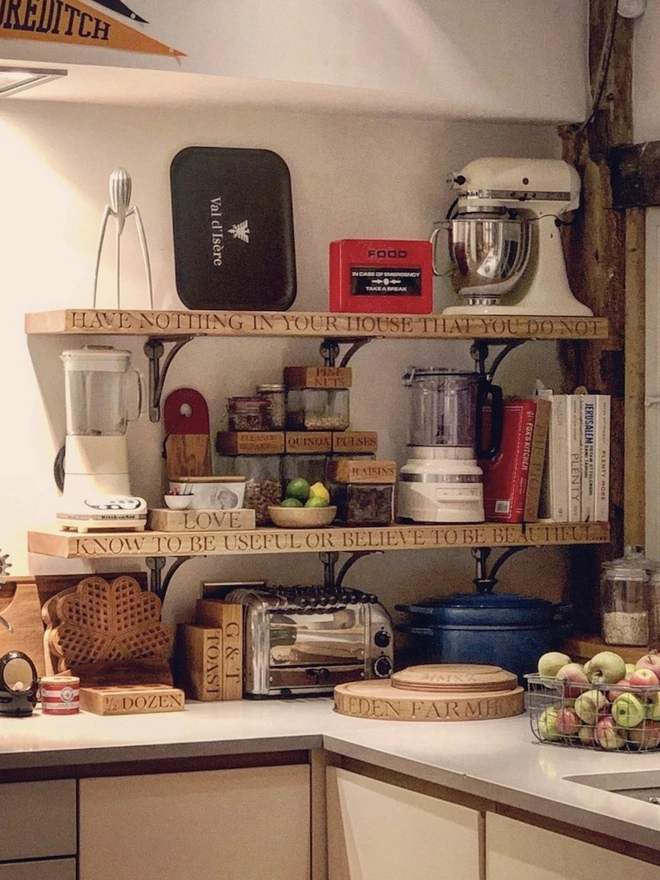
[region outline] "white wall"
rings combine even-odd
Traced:
[[[84,338],[24,337],[24,312],[91,305],[93,264],[101,212],[107,201],[107,175],[121,164],[133,175],[133,201],[139,205],[146,228],[152,261],[156,308],[181,308],[174,285],[169,183],[169,163],[179,149],[194,144],[272,148],[283,156],[292,175],[299,293],[293,309],[326,310],[327,242],[336,237],[427,237],[434,219],[443,216],[451,200],[444,181],[447,172],[483,154],[557,156],[559,143],[552,127],[466,123],[262,109],[210,108],[185,111],[13,101],[1,104],[0,147],[5,172],[0,215],[1,262],[4,291],[0,373],[3,377],[3,504],[0,510],[0,550],[10,553],[14,574],[85,570],[84,563],[26,554],[25,530],[49,523],[59,499],[52,478],[53,459],[64,438],[63,383],[59,352],[84,343]],[[256,382],[278,380],[283,364],[318,362],[318,341],[197,339],[182,349],[168,376],[165,393],[187,384],[205,393],[212,416],[212,437],[220,426],[226,396],[251,392]],[[406,440],[405,397],[400,378],[409,363],[471,365],[468,343],[376,341],[354,358],[353,427],[379,431],[382,455],[402,462]],[[470,587],[474,564],[468,551],[397,553],[358,562],[348,582],[380,593],[387,603]],[[316,556],[191,559],[176,573],[165,610],[171,620],[188,615],[202,579],[260,578],[286,583],[315,582],[322,576]],[[151,424],[146,417],[128,429],[134,491],[156,506],[162,502],[162,424]],[[513,558],[501,572],[502,588],[559,597],[564,571],[558,550],[530,550]],[[555,345],[531,342],[512,353],[497,375],[508,393],[528,393],[537,374],[550,381],[556,376]],[[122,240],[126,271],[122,307],[145,305],[142,273],[130,225]],[[146,371],[141,339],[111,340],[135,352],[135,365]],[[454,300],[446,279],[436,283],[436,312]],[[120,559],[104,570],[130,570],[136,563]]]
[[[633,99],[634,143],[660,139],[660,106],[658,102],[658,93],[660,89],[660,59],[658,55],[658,44],[660,40],[660,5],[654,0],[650,0],[643,15],[634,21]]]

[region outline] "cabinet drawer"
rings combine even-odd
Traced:
[[[76,861],[72,858],[43,861],[35,861],[5,864],[0,864],[0,880],[76,880]]]
[[[54,780],[50,781],[4,784],[0,786],[0,861],[10,861],[55,856],[75,855],[76,851],[76,789],[74,780]],[[3,873],[0,880],[6,880]]]

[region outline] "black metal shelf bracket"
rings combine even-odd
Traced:
[[[325,366],[334,367],[341,351],[340,347],[343,343],[350,346],[342,357],[339,366],[343,367],[347,366],[354,354],[372,340],[372,337],[360,338],[345,337],[347,338],[338,337],[340,338],[330,338],[324,339],[320,346],[320,353],[323,358]]]
[[[473,557],[476,561],[476,576],[473,580],[478,594],[490,594],[493,590],[498,581],[496,575],[502,565],[513,555],[524,550],[530,548],[527,546],[514,546],[508,548],[502,552],[491,568],[489,575],[487,572],[487,561],[493,549],[488,547],[473,548],[471,552]]]
[[[529,340],[522,339],[505,342],[497,342],[482,340],[474,340],[470,350],[471,355],[476,364],[478,373],[490,379],[494,377],[496,371],[502,361],[509,353]],[[486,365],[489,355],[489,348],[494,345],[500,345],[504,347],[494,359],[489,369]]]
[[[167,561],[165,557],[146,557],[146,564],[149,570],[149,591],[155,593],[163,602],[172,578],[184,562],[192,558],[191,556],[181,556],[174,559],[164,577],[163,570],[165,568]]]
[[[181,348],[195,337],[191,335],[183,337],[169,337],[165,339],[151,336],[144,344],[144,350],[149,362],[149,417],[152,422],[159,422],[161,403],[165,379],[170,366],[174,358]],[[165,351],[164,342],[173,343],[173,348],[167,353],[161,367],[161,361]]]

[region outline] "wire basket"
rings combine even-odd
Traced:
[[[660,749],[660,686],[634,686],[630,685],[559,682],[552,678],[544,678],[536,674],[526,674],[525,678],[528,686],[527,705],[531,728],[534,735],[541,742],[574,747],[614,751],[640,752]]]

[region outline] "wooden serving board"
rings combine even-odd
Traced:
[[[497,666],[470,664],[429,664],[410,667],[392,675],[390,679],[393,687],[397,689],[449,693],[473,693],[503,691],[510,691],[517,686],[517,675]]]
[[[188,388],[179,388],[169,394],[165,401],[163,415],[165,438],[166,477],[170,480],[177,480],[182,477],[205,476],[212,474],[210,438],[210,425],[208,407],[204,398],[198,391]]]
[[[462,721],[496,719],[518,715],[524,713],[524,689],[516,684],[516,676],[497,667],[462,664],[437,664],[410,668],[394,674],[397,681],[359,681],[337,685],[334,690],[335,710],[340,714],[363,718],[397,721]],[[469,690],[453,690],[461,677],[471,686],[482,680],[480,687]],[[430,682],[430,689],[420,689],[425,678]],[[449,684],[450,690],[442,690],[443,681]],[[407,681],[414,683],[412,688],[403,687]]]

